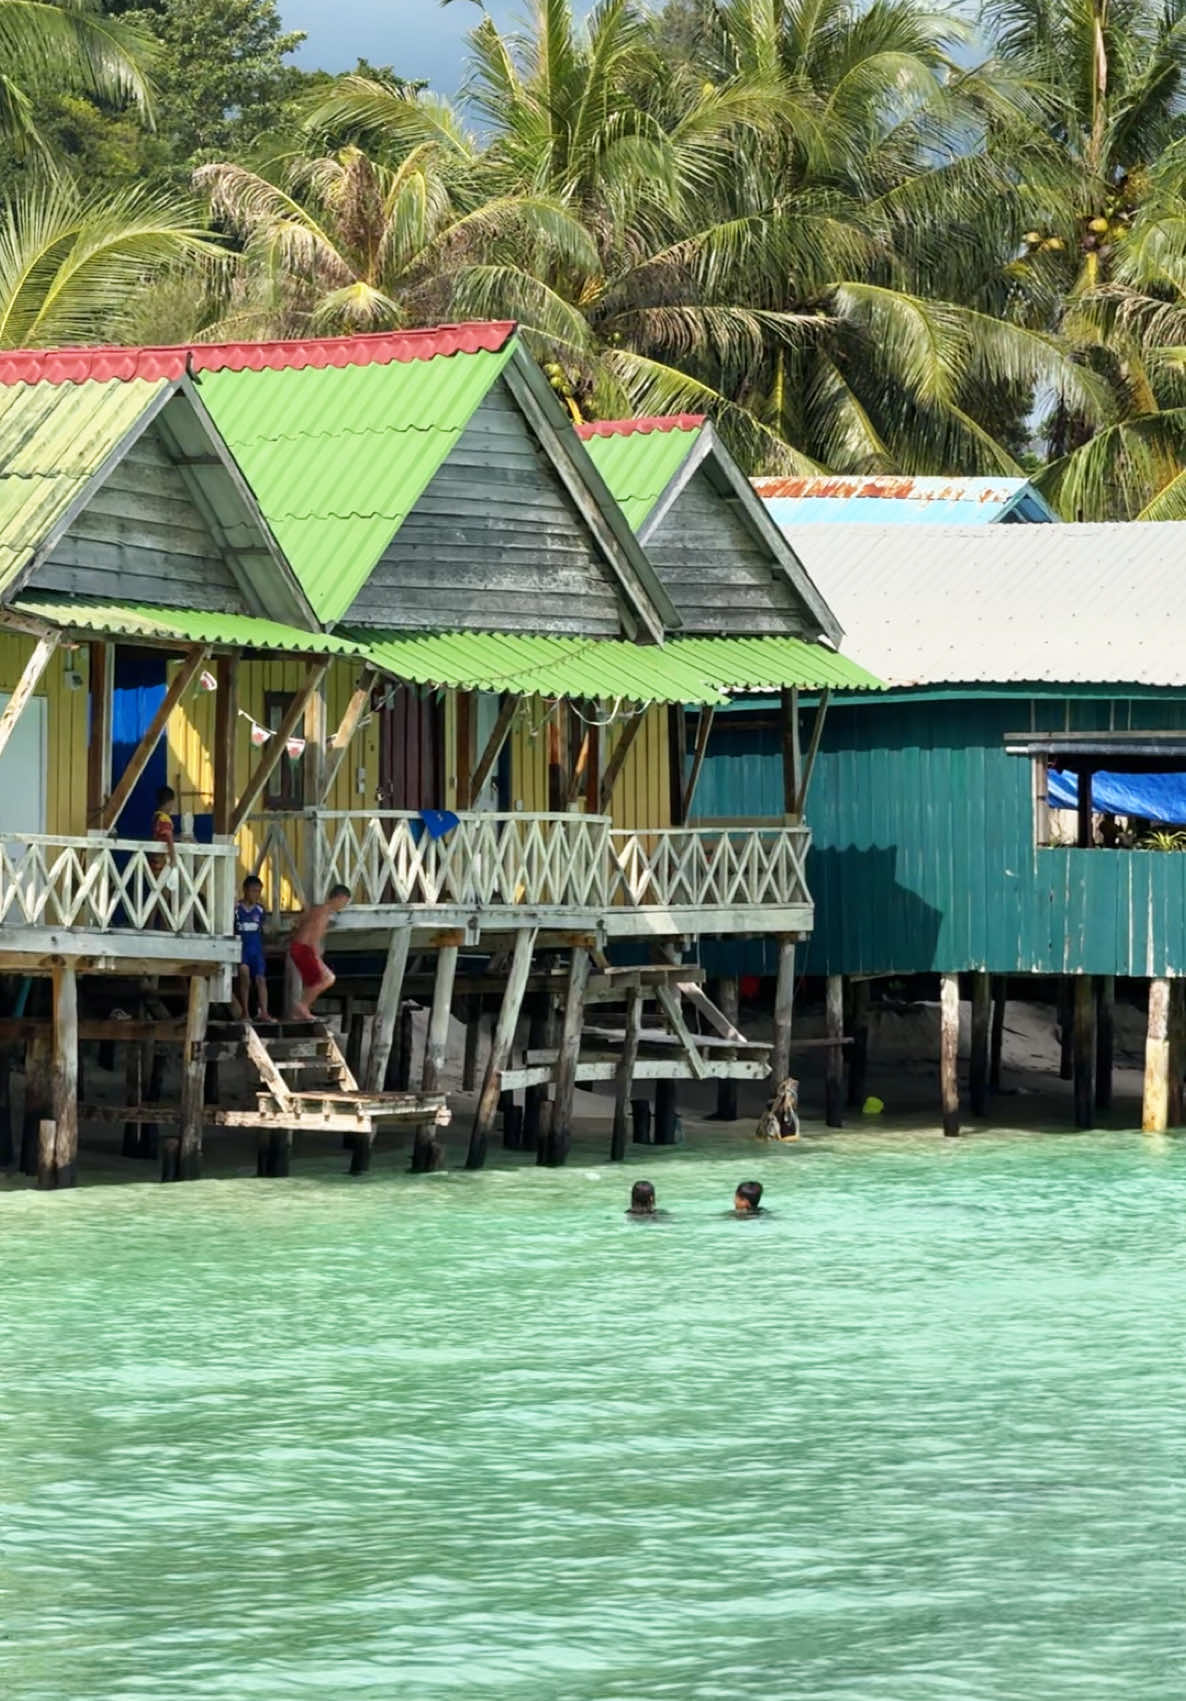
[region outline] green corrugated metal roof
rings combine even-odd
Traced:
[[[643,430],[611,435],[591,434],[584,436],[584,445],[606,484],[636,533],[640,530],[655,504],[695,445],[702,427],[687,429]]]
[[[710,683],[729,691],[778,689],[785,687],[884,690],[882,683],[859,664],[821,644],[779,635],[748,638],[714,637],[672,638],[664,648],[676,659],[700,672]]]
[[[114,380],[105,382],[16,384],[0,387],[0,592],[11,583],[85,485],[169,381]]]
[[[390,541],[427,486],[512,354],[513,338],[502,350],[440,355],[427,359],[335,367],[202,372],[198,381],[201,396],[252,487],[268,521],[319,618],[330,624],[344,615]]]
[[[194,611],[76,597],[33,594],[19,596],[12,605],[14,610],[62,628],[90,631],[112,636],[151,639],[174,639],[181,642],[300,653],[353,656],[361,654],[357,645],[342,637],[315,631],[311,632],[269,620],[230,613]]]
[[[654,646],[609,639],[477,633],[458,633],[413,637],[371,634],[357,635],[375,664],[399,677],[419,683],[516,694],[597,699],[621,699],[633,702],[718,703],[723,697],[694,663],[676,658],[671,645]]]

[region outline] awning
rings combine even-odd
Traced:
[[[11,605],[13,613],[30,617],[60,629],[155,642],[164,641],[248,650],[355,657],[361,654],[357,645],[348,639],[318,631],[309,631],[261,618],[74,597],[31,594],[18,596]]]
[[[709,681],[725,691],[770,691],[785,688],[880,691],[886,689],[882,682],[853,660],[822,644],[789,637],[772,635],[747,638],[725,637],[672,637],[664,649],[681,662],[695,667]]]
[[[1186,730],[1145,730],[1134,732],[1026,732],[1005,734],[1005,746],[1008,754],[1043,760],[1053,769],[1087,773],[1105,771],[1118,774],[1186,772]]]

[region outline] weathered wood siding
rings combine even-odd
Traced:
[[[1036,846],[1031,763],[1005,753],[1004,734],[1022,729],[1186,729],[1186,693],[1165,692],[1158,697],[1104,699],[1012,697],[930,701],[902,699],[831,709],[807,805],[814,842],[807,872],[815,904],[815,929],[805,964],[808,973],[900,973],[981,969],[994,973],[1092,973],[1128,976],[1186,975],[1186,854]],[[780,806],[781,769],[777,726],[736,714],[719,717],[696,797],[698,819],[776,814]],[[745,967],[772,969],[769,951],[746,956]]]
[[[150,427],[113,471],[30,582],[46,590],[180,607],[249,613],[231,571],[155,427]]]
[[[621,627],[613,576],[555,470],[540,449],[504,384],[491,392],[405,522],[349,611],[345,621],[376,627],[548,632],[616,636]]]
[[[801,614],[795,592],[781,567],[742,515],[736,498],[718,493],[705,466],[700,468],[646,543],[647,553],[682,619],[687,633],[752,635],[762,633],[796,634],[816,630]]]
[[[82,675],[84,686],[80,690],[66,685],[67,653],[59,650],[51,659],[34,695],[46,699],[46,832],[72,836],[86,833],[86,754],[88,731],[87,652],[69,652],[70,669]],[[0,634],[0,691],[9,694],[15,689],[34,646],[34,639],[6,632]],[[0,785],[4,772],[0,766]]]

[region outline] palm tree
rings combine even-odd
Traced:
[[[0,207],[0,347],[48,347],[119,339],[129,301],[135,299],[147,281],[171,267],[186,267],[206,261],[215,253],[194,210],[165,196],[137,189],[112,196],[87,197],[73,183],[50,177],[38,179]]]
[[[147,118],[151,109],[144,67],[149,55],[149,37],[125,21],[105,12],[97,0],[0,0],[0,139],[24,148],[37,142],[32,96],[38,88],[73,89],[113,104],[132,106]]]

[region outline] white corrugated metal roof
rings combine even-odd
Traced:
[[[862,524],[786,528],[792,545],[846,632],[845,646],[888,685],[932,685],[944,683],[1126,683],[1156,686],[1186,685],[1186,524],[1138,523],[905,528]]]

